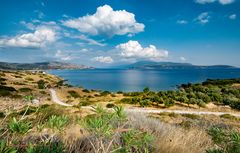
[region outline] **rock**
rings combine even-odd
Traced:
[[[33,99],[31,102],[34,104],[39,104],[41,102],[37,99]]]

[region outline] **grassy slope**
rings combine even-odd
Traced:
[[[0,138],[2,142],[7,140],[7,144],[4,149],[14,148],[20,152],[26,152],[26,149],[34,151],[43,152],[41,148],[48,152],[71,152],[106,152],[110,150],[118,149],[124,152],[132,152],[137,149],[143,153],[142,147],[146,148],[148,152],[187,152],[203,152],[213,146],[213,142],[207,131],[213,127],[217,127],[225,129],[230,129],[239,131],[240,126],[239,119],[228,115],[220,116],[208,116],[186,115],[168,114],[150,115],[150,117],[140,114],[131,113],[126,116],[121,116],[121,110],[116,110],[116,113],[109,112],[99,107],[93,111],[88,109],[82,109],[81,106],[90,105],[100,105],[104,107],[108,104],[120,105],[120,99],[133,97],[131,95],[94,91],[90,91],[75,87],[70,87],[67,85],[60,86],[57,90],[59,97],[63,100],[74,105],[74,107],[63,107],[52,104],[47,89],[38,89],[38,80],[45,80],[47,86],[55,87],[61,79],[52,75],[44,74],[31,74],[24,72],[1,72],[0,76],[6,80],[1,82],[7,86],[14,87],[17,91],[11,92],[11,96],[0,97],[1,106],[0,121]],[[36,99],[41,99],[41,103],[37,105],[32,104],[23,100],[26,95],[33,95]],[[209,110],[213,109],[218,110],[234,111],[229,107],[225,107],[214,105],[215,108],[209,107],[200,109]],[[189,106],[179,102],[179,105],[173,106],[167,109],[185,109]],[[19,91],[22,88],[28,88],[32,91],[23,92]],[[233,83],[231,86],[238,90],[239,84]],[[190,104],[191,109],[199,109],[197,105]],[[165,105],[153,105],[151,104],[147,107],[161,107]],[[147,96],[146,91],[138,97]],[[126,107],[133,105],[126,104],[122,104]],[[12,95],[20,95],[21,97],[16,97]],[[140,107],[139,103],[134,106]]]

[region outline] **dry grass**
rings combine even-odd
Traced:
[[[212,145],[211,140],[207,134],[206,131],[199,129],[193,128],[188,130],[184,130],[183,128],[161,122],[159,120],[152,118],[148,118],[145,116],[138,113],[138,114],[133,113],[129,113],[129,115],[131,122],[132,126],[139,129],[142,129],[151,133],[156,136],[156,143],[155,141],[156,153],[162,152],[161,153],[199,153],[206,152],[204,151]]]

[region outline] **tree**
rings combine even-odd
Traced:
[[[143,90],[144,93],[148,93],[150,91],[149,87],[145,87]]]

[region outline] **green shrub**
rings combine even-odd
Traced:
[[[236,120],[237,118],[236,117],[229,114],[224,114],[219,116],[222,118],[224,118],[232,120]]]
[[[91,105],[91,102],[88,100],[80,100],[79,105],[82,106],[87,106]]]
[[[48,127],[55,129],[55,128],[59,130],[63,129],[69,122],[69,118],[68,117],[64,115],[60,116],[52,115],[54,116],[51,116],[48,120]]]
[[[40,89],[45,89],[46,87],[46,82],[44,80],[41,80],[37,81],[37,82],[39,90]]]
[[[26,149],[26,152],[29,153],[66,153],[64,146],[65,145],[61,142],[55,141],[57,142],[44,142],[37,144],[36,143],[33,147],[33,145],[29,145]]]
[[[4,118],[5,116],[4,112],[0,112],[0,118]]]
[[[30,81],[34,81],[34,79],[30,77],[26,77],[25,80]]]
[[[90,93],[91,92],[87,89],[83,89],[82,91],[86,93]]]
[[[152,148],[149,147],[149,143],[150,145],[153,141],[153,136],[145,132],[141,132],[137,130],[131,130],[124,133],[123,133],[122,137],[124,146],[120,149],[120,152],[128,153],[133,152],[143,152],[147,153],[148,152],[152,152]]]
[[[212,127],[214,128],[210,128],[208,133],[212,138],[213,142],[218,146],[215,148],[214,148],[207,150],[207,152],[212,151],[212,152],[215,151],[215,152],[217,151],[223,153],[239,153],[240,151],[240,133],[235,131],[231,131]]]
[[[236,101],[232,101],[230,104],[230,107],[234,109],[240,110],[240,100]]]
[[[99,94],[102,96],[106,96],[112,93],[108,91],[104,91]]]
[[[104,109],[103,108],[98,106],[98,107],[95,108],[96,115],[87,117],[84,120],[84,125],[88,131],[89,131],[97,136],[102,136],[107,137],[111,136],[116,128],[118,128],[118,125],[125,121],[126,120],[126,116],[124,112],[122,107],[114,107],[114,112],[112,113],[108,112]]]
[[[217,93],[212,93],[211,95],[210,93],[211,100],[215,102],[222,103],[223,99],[221,95]]]
[[[150,92],[150,88],[146,87],[143,89],[144,94],[145,93],[146,93]]]
[[[199,119],[201,117],[199,115],[193,114],[183,114],[181,115],[187,118],[194,119]]]
[[[109,103],[105,106],[108,108],[112,108],[115,107],[115,104],[111,103]]]
[[[132,102],[132,98],[123,98],[119,101],[122,103],[134,104]]]
[[[34,98],[34,96],[32,95],[26,95],[25,97],[24,95],[24,100],[27,102],[31,102]]]
[[[80,96],[76,91],[72,90],[68,91],[69,95],[74,98],[79,98]]]
[[[2,85],[0,85],[0,96],[10,96],[12,92],[18,91],[15,89],[15,88]]]
[[[24,134],[29,131],[29,130],[31,127],[31,122],[27,122],[22,120],[17,121],[15,117],[13,118],[12,119],[8,124],[8,129],[13,133],[17,133]]]
[[[56,83],[58,88],[59,87],[60,87],[64,85],[65,80],[61,80]]]
[[[174,105],[175,103],[175,101],[174,101],[170,99],[171,100],[165,100],[164,103],[165,108],[166,107],[170,107]]]
[[[20,88],[19,91],[22,92],[29,92],[33,90],[29,88],[28,88]]]
[[[142,100],[141,99],[139,103],[141,107],[144,107],[149,106],[150,102],[150,100],[146,99]]]

